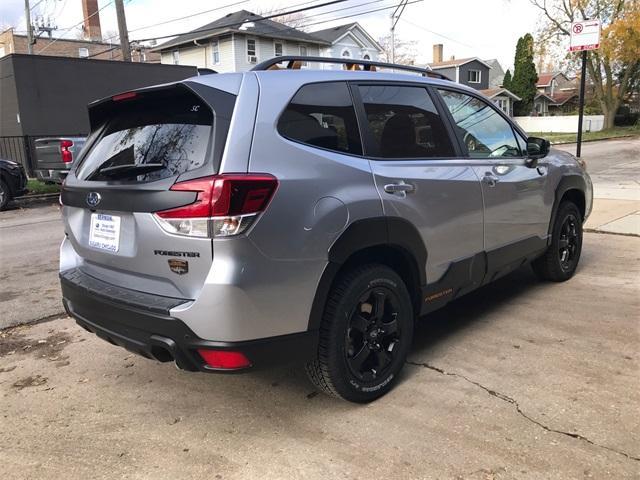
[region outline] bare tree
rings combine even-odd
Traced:
[[[304,12],[295,12],[297,13],[286,14],[271,18],[271,20],[288,26],[294,28],[304,30],[304,24],[309,20]],[[255,13],[258,15],[263,16],[268,16],[276,14],[283,9],[279,8],[275,8],[270,8],[259,9]]]
[[[615,112],[640,79],[640,36],[636,35],[640,28],[640,0],[530,0],[540,11],[544,22],[538,34],[537,42],[566,47],[566,40],[570,35],[571,22],[589,19],[599,19],[603,24],[600,50],[588,51],[587,62],[587,70],[593,86],[595,95],[600,104],[605,117],[605,128],[612,128],[614,124]],[[577,59],[577,55],[571,55],[573,62]]]
[[[395,37],[395,64],[413,65],[416,63],[417,53],[416,48],[417,42],[412,40],[410,41],[399,38],[397,34]],[[378,38],[378,42],[383,49],[383,51],[380,55],[379,60],[385,62],[391,62],[391,36],[389,35]]]

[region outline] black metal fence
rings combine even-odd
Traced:
[[[33,139],[27,136],[0,136],[0,158],[17,162],[23,165],[28,175],[32,177],[35,166],[33,162],[32,148],[33,144]]]

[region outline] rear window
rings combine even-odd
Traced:
[[[310,84],[302,87],[293,98],[281,117],[278,124],[278,130],[281,135],[292,140],[318,147],[343,153],[362,155],[362,149],[355,112],[348,87],[345,82],[331,82],[327,83]]]
[[[181,89],[157,94],[143,94],[138,98],[121,100],[122,104],[116,107],[113,115],[107,120],[99,137],[85,157],[76,175],[82,180],[99,181],[149,182],[178,175],[203,166],[207,159],[207,154],[212,135],[213,113],[198,97],[187,91]]]

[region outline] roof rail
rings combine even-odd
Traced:
[[[446,80],[450,80],[447,76],[433,71],[428,65],[426,68],[408,65],[395,64],[361,59],[306,56],[277,56],[262,62],[253,67],[250,71],[279,70],[278,63],[288,62],[284,69],[291,70],[300,69],[303,62],[308,62],[334,64],[342,64],[346,65],[348,70],[360,70],[360,65],[364,71],[376,71],[376,67],[408,71],[418,73],[424,76]]]

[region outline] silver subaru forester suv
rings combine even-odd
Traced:
[[[392,389],[410,349],[415,319],[528,263],[543,280],[566,281],[575,273],[582,247],[582,226],[592,206],[592,185],[582,163],[569,154],[549,149],[548,141],[530,137],[482,94],[421,69],[362,61],[346,70],[298,69],[300,62],[345,63],[344,59],[278,57],[245,73],[213,74],[117,95],[89,105],[92,134],[60,194],[66,235],[60,250],[60,274],[65,308],[78,324],[113,344],[160,361],[174,361],[181,370],[232,373],[296,359],[305,363],[310,378],[320,390],[351,401],[367,403]]]

